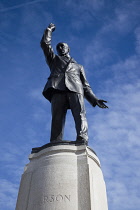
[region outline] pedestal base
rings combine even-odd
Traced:
[[[78,146],[72,145],[59,145],[55,146],[52,146],[42,150],[29,156],[30,163],[26,165],[21,181],[17,203],[16,210],[108,210],[107,203],[106,192],[105,185],[100,165],[99,159],[91,149],[85,145]]]

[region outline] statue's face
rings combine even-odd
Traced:
[[[58,55],[62,56],[68,54],[69,52],[69,46],[65,43],[58,43],[56,47]]]

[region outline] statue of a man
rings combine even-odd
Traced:
[[[43,91],[43,96],[51,102],[52,116],[51,135],[50,142],[58,142],[62,141],[64,128],[65,120],[67,109],[71,109],[72,114],[74,118],[77,135],[76,142],[84,142],[86,145],[88,141],[88,128],[85,109],[84,100],[84,96],[94,108],[97,104],[101,108],[109,108],[105,104],[106,101],[98,99],[93,92],[86,78],[83,66],[77,63],[69,54],[70,50],[69,46],[65,43],[58,43],[56,47],[58,55],[55,54],[51,45],[51,41],[52,33],[55,29],[55,25],[51,23],[47,28],[44,33],[41,42],[41,48],[42,48],[48,65],[50,69],[50,75],[46,84]]]

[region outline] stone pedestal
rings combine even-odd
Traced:
[[[29,156],[30,163],[26,165],[21,181],[17,203],[16,210],[106,210],[108,209],[107,205],[106,190],[104,181],[98,157],[95,154],[90,148],[84,145],[79,146],[71,145],[59,145],[55,146],[52,146],[42,150]]]

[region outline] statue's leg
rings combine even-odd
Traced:
[[[71,110],[74,118],[76,130],[77,132],[77,137],[76,141],[84,141],[86,143],[88,140],[88,126],[86,117],[86,113],[85,108],[83,95],[77,93],[73,93],[72,92],[68,93],[68,96],[70,107]]]
[[[52,118],[51,131],[51,135],[50,142],[61,141],[62,141],[64,130],[65,120],[67,109],[67,101],[66,94],[64,93],[55,93],[52,98],[51,102]]]

